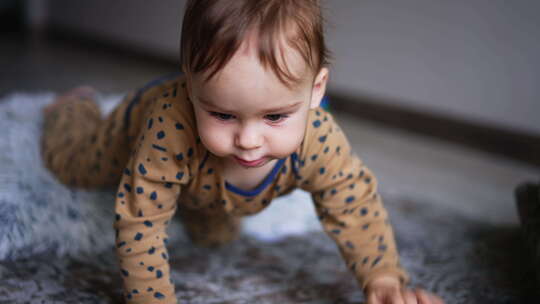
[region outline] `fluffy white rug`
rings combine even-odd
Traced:
[[[92,191],[72,190],[58,183],[42,164],[39,152],[39,138],[42,124],[41,109],[55,97],[52,93],[38,94],[13,94],[0,101],[0,303],[117,303],[121,296],[121,285],[113,249],[113,191]],[[190,303],[361,303],[362,296],[331,240],[321,232],[308,194],[298,191],[274,201],[264,212],[246,219],[243,239],[228,247],[215,251],[196,248],[188,243],[177,220],[172,222],[169,232],[173,240],[170,250],[172,263],[171,274],[176,283],[178,298]],[[411,275],[413,285],[419,284],[439,294],[449,303],[532,303],[525,292],[532,285],[527,270],[527,261],[521,252],[521,244],[517,228],[499,227],[472,219],[417,197],[407,197],[402,193],[382,192],[395,230],[402,263]],[[103,110],[109,111],[122,95],[101,97]],[[287,220],[282,220],[282,213],[287,213]]]

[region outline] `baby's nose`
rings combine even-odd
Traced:
[[[242,129],[236,137],[236,145],[240,148],[246,150],[251,150],[256,149],[262,146],[262,136],[253,128],[247,128],[247,127]]]

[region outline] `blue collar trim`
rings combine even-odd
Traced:
[[[251,197],[255,196],[259,194],[271,183],[272,183],[278,173],[285,162],[286,159],[280,159],[276,164],[270,173],[258,187],[250,191],[243,190],[225,181],[225,185],[226,189],[240,195]]]

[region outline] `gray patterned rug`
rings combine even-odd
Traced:
[[[0,156],[0,303],[121,303],[120,277],[112,249],[112,191],[90,192],[68,189],[59,184],[42,168],[37,144],[40,125],[39,110],[52,98],[52,94],[37,95],[11,95],[0,102]],[[342,261],[335,245],[320,229],[307,194],[298,191],[276,201],[263,213],[245,220],[244,235],[239,241],[222,248],[213,250],[194,247],[186,239],[178,224],[171,226],[172,243],[170,249],[172,277],[176,285],[177,297],[185,303],[363,303],[362,293]],[[440,295],[449,303],[538,303],[528,296],[532,288],[532,275],[524,249],[519,227],[503,227],[491,225],[433,205],[428,202],[380,189],[397,236],[403,266],[410,272],[413,286],[421,286]],[[103,100],[104,107],[108,108],[118,100],[118,96]],[[286,221],[280,218],[284,211],[292,217]]]

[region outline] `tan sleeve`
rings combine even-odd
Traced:
[[[311,192],[318,216],[326,232],[336,243],[347,265],[355,274],[361,286],[365,288],[372,278],[383,273],[397,276],[405,284],[409,279],[405,271],[399,266],[399,259],[392,228],[389,223],[387,213],[377,192],[377,182],[372,173],[357,156],[352,153],[348,140],[330,114],[322,109],[318,108],[311,113],[305,141],[302,149],[300,159],[300,187],[307,191]]]
[[[176,210],[176,204],[182,185],[188,183],[191,168],[189,159],[194,155],[195,143],[191,128],[182,120],[182,116],[172,105],[175,100],[164,98],[157,101],[145,120],[136,146],[124,172],[119,186],[115,205],[116,215],[116,251],[124,284],[124,294],[127,303],[176,303],[174,287],[169,275],[168,255],[166,245],[168,241],[166,229]]]

